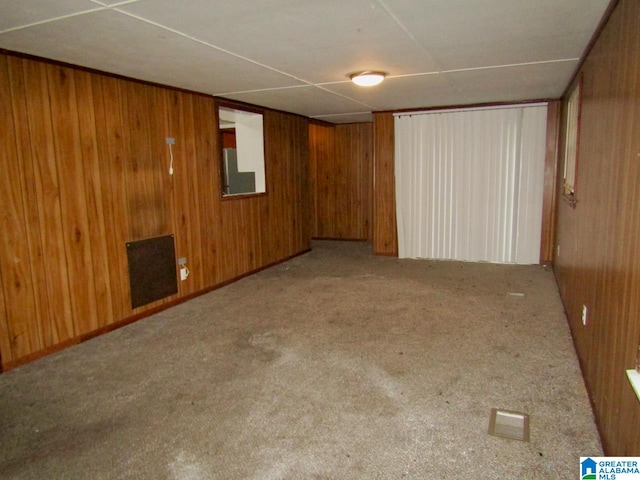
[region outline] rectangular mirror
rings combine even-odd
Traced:
[[[258,111],[251,111],[235,105],[220,102],[218,109],[218,119],[219,141],[221,146],[222,188],[223,196],[246,195],[266,192],[263,122],[263,114]]]

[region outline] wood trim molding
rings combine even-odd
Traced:
[[[541,231],[540,264],[552,264],[554,257],[557,195],[557,172],[559,157],[559,145],[561,102],[557,100],[549,102],[547,113],[547,126],[543,194],[542,225]]]
[[[444,106],[424,107],[412,108],[396,110],[388,110],[376,111],[372,113],[387,114],[392,113],[390,114],[413,112],[423,112],[445,110],[459,110],[480,108],[503,107],[519,105],[524,105],[540,103],[548,103],[558,99],[548,98],[542,99],[533,99],[517,101],[499,102],[490,102],[471,104],[460,104]]]

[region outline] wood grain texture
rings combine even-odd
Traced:
[[[549,264],[553,262],[554,252],[555,218],[556,213],[557,191],[556,183],[559,134],[559,125],[561,106],[560,101],[552,101],[548,103],[547,116],[547,127],[545,157],[543,201],[540,255],[540,262],[544,264]]]
[[[194,110],[194,121],[198,129],[193,138],[195,150],[195,157],[192,161],[198,181],[198,195],[196,199],[199,213],[197,224],[200,232],[200,242],[193,247],[201,252],[201,263],[200,267],[203,271],[203,285],[208,286],[218,284],[229,279],[219,267],[224,254],[219,248],[221,233],[220,201],[222,194],[219,159],[217,151],[217,109],[212,98],[197,96],[192,99]]]
[[[69,279],[66,260],[57,162],[55,154],[51,109],[47,76],[47,65],[38,62],[10,59],[21,63],[25,80],[25,101],[28,120],[28,131],[23,133],[31,144],[30,158],[24,158],[21,163],[25,171],[34,171],[34,177],[31,181],[32,189],[31,201],[36,202],[38,213],[37,226],[39,230],[44,266],[45,283],[40,286],[46,288],[49,307],[47,321],[43,321],[43,329],[45,333],[45,344],[49,346],[73,337],[73,330]]]
[[[328,189],[328,182],[323,178],[318,177],[323,172],[323,168],[319,168],[320,164],[330,157],[334,149],[333,142],[333,126],[309,123],[309,179],[310,185],[311,203],[313,210],[313,216],[311,224],[312,238],[319,238],[319,210],[324,209],[326,204],[330,199],[331,195]],[[322,197],[322,204],[319,204],[319,197]]]
[[[133,240],[155,237],[170,233],[168,221],[168,214],[164,189],[164,178],[168,173],[168,156],[165,152],[166,147],[166,137],[161,134],[162,130],[158,124],[166,113],[161,97],[156,97],[156,88],[146,85],[131,82],[126,85],[126,106],[125,113],[128,123],[131,156],[126,175],[129,222],[129,237]]]
[[[266,110],[264,119],[265,125],[265,153],[267,184],[267,195],[260,197],[259,209],[254,211],[262,218],[261,231],[262,244],[260,253],[264,264],[274,263],[280,258],[285,258],[310,248],[310,235],[311,215],[308,179],[309,174],[308,121],[302,117]]]
[[[72,318],[70,329],[75,336],[76,331],[88,331],[99,328],[93,271],[93,260],[91,253],[87,206],[84,185],[85,176],[81,145],[75,85],[75,71],[57,66],[47,65],[47,78],[49,85],[49,98],[51,106],[55,158],[65,160],[59,163],[58,178],[66,261],[68,273],[70,291],[84,291],[83,295],[71,295]]]
[[[640,125],[640,35],[636,27],[640,22],[640,4],[632,0],[622,0],[616,7],[581,69],[583,94],[580,127],[579,156],[575,209],[565,202],[558,202],[558,212],[556,244],[560,249],[554,267],[605,450],[608,455],[640,456],[640,404],[633,393],[624,373],[625,369],[634,367],[640,336],[640,243],[638,239],[640,232],[640,137],[637,133]],[[588,307],[588,321],[586,327],[581,322],[582,305]]]
[[[30,268],[30,260],[28,244],[24,240],[27,236],[24,212],[24,194],[21,181],[22,173],[17,160],[16,142],[10,141],[16,137],[16,130],[12,108],[12,102],[7,100],[12,98],[11,84],[7,59],[3,58],[0,62],[0,99],[0,134],[4,140],[0,144],[0,168],[3,173],[0,179],[0,201],[3,225],[0,229],[0,273],[3,283],[6,317],[1,324],[2,331],[6,336],[1,343],[4,355],[8,359],[15,358],[25,354],[30,350],[41,348],[36,326],[29,321],[30,312],[36,312],[33,286]]]
[[[397,231],[395,198],[394,147],[395,138],[394,133],[394,118],[392,113],[374,113],[374,165],[373,210],[373,250],[376,255],[393,256],[398,256]]]
[[[109,267],[109,279],[114,320],[124,318],[130,313],[131,300],[128,279],[126,249],[123,242],[129,239],[129,218],[127,210],[125,163],[130,156],[129,145],[129,131],[124,123],[122,93],[122,82],[114,78],[96,75],[92,77],[94,97],[94,111],[96,118],[96,128],[100,174],[104,201],[102,206],[106,231],[107,255]]]
[[[329,126],[310,124],[309,128],[310,160],[310,174],[312,189],[312,200],[314,208],[313,237],[320,238],[355,240],[371,240],[372,236],[373,132],[371,124],[367,123],[352,124]]]
[[[268,111],[265,116],[268,194],[225,201],[221,195],[215,98],[142,83],[17,55],[1,54],[0,59],[0,93],[6,101],[0,102],[0,132],[4,140],[0,145],[0,166],[6,174],[0,180],[0,201],[3,208],[0,229],[0,347],[4,367],[12,367],[90,337],[184,299],[310,249],[310,217],[308,182],[308,121],[300,116]],[[174,233],[178,257],[186,257],[191,276],[179,285],[179,293],[132,310],[125,244],[130,241]],[[165,138],[173,136],[174,176],[169,174],[170,151]]]
[[[168,114],[169,122],[167,136],[181,140],[172,146],[174,161],[173,165],[174,173],[169,179],[171,183],[168,188],[174,189],[175,208],[173,212],[173,223],[183,234],[176,237],[176,253],[179,258],[186,258],[188,265],[201,265],[200,235],[201,233],[196,220],[201,216],[197,200],[199,193],[197,166],[185,160],[195,157],[195,131],[192,100],[176,92],[169,92]],[[204,288],[204,269],[199,269],[192,274],[184,281],[179,282],[180,295],[186,295]],[[183,252],[191,252],[192,258],[182,255]]]
[[[23,204],[25,216],[25,220],[31,227],[26,229],[27,236],[26,240],[29,248],[30,266],[32,274],[35,305],[35,310],[31,313],[39,319],[36,324],[39,340],[44,347],[52,342],[50,325],[41,321],[49,309],[46,291],[46,279],[43,266],[44,259],[40,240],[41,232],[38,226],[38,207],[37,202],[31,201],[31,197],[28,192],[32,192],[36,178],[33,165],[29,160],[32,156],[30,139],[24,133],[29,124],[24,92],[26,88],[24,74],[20,63],[8,59],[9,74],[11,81],[12,96],[11,98],[16,136],[22,140],[16,143],[17,161],[25,167],[21,170],[21,187],[23,192],[27,192],[23,197]]]
[[[95,292],[95,303],[97,314],[97,324],[91,325],[90,330],[110,324],[114,320],[113,307],[109,277],[108,249],[104,210],[104,203],[100,165],[97,146],[96,115],[94,109],[94,99],[92,79],[90,73],[78,71],[74,75],[75,79],[82,164],[84,168],[84,185],[90,254],[93,270],[89,274],[94,284]]]

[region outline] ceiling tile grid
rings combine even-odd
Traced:
[[[0,48],[21,52],[153,82],[234,99],[337,123],[371,120],[371,111],[550,98],[559,96],[567,85],[610,0],[539,0],[532,2],[505,0],[279,0],[246,1],[176,0],[0,0]],[[388,78],[378,87],[363,88],[354,86],[347,77],[351,72],[369,69],[388,71]]]

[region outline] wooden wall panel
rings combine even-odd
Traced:
[[[71,301],[69,293],[69,278],[66,264],[61,205],[59,191],[58,167],[55,161],[54,139],[47,76],[47,65],[41,63],[9,59],[16,64],[16,71],[21,64],[24,75],[26,113],[28,120],[28,131],[21,134],[28,135],[28,140],[21,140],[30,142],[30,157],[20,159],[26,175],[33,173],[28,180],[31,192],[30,201],[36,203],[38,211],[37,227],[33,229],[34,236],[39,233],[43,258],[44,272],[37,270],[37,278],[41,279],[44,274],[45,282],[39,284],[41,289],[47,291],[48,309],[48,321],[42,321],[45,347],[73,337],[73,325],[71,321]]]
[[[109,270],[107,235],[107,230],[103,208],[104,202],[100,172],[100,165],[97,146],[96,115],[94,108],[94,97],[92,79],[89,73],[77,70],[75,77],[82,163],[84,167],[84,186],[89,232],[89,244],[93,270],[91,277],[95,287],[95,301],[97,313],[97,326],[102,327],[112,323],[114,319]],[[96,329],[96,325],[91,325],[91,329]]]
[[[75,85],[75,72],[67,68],[49,65],[47,71],[53,130],[55,157],[65,162],[59,162],[58,175],[64,244],[70,291],[84,291],[84,295],[71,295],[72,321],[71,327],[72,335],[93,330],[99,328],[93,270],[93,259],[91,254],[89,221],[86,201],[84,163],[82,155]]]
[[[196,147],[195,140],[196,132],[192,98],[188,98],[178,92],[169,92],[169,136],[176,139],[176,143],[172,147],[174,155],[174,175],[169,177],[172,182],[169,186],[173,191],[176,202],[174,213],[174,225],[182,233],[176,236],[176,255],[187,259],[187,267],[195,265],[202,265],[202,253],[200,248],[201,238],[201,231],[199,223],[200,213],[198,198],[200,194],[200,186],[198,180],[197,164],[186,160],[196,158]],[[205,288],[205,268],[198,268],[184,281],[179,282],[180,293],[184,295],[196,292]],[[192,257],[187,257],[184,252],[189,252]]]
[[[49,324],[41,321],[49,311],[49,304],[46,289],[46,281],[42,246],[40,241],[41,233],[38,223],[38,206],[37,202],[32,201],[28,192],[33,192],[36,178],[33,165],[29,160],[32,155],[29,137],[26,133],[29,124],[25,99],[26,86],[21,64],[8,58],[9,71],[12,93],[11,101],[14,115],[14,125],[17,138],[21,139],[16,145],[18,162],[25,166],[21,171],[22,191],[27,193],[23,196],[25,217],[26,223],[31,227],[26,229],[34,292],[35,309],[32,313],[38,320],[36,326],[41,345],[46,346],[52,343],[52,331]]]
[[[212,97],[169,89],[16,55],[1,54],[0,59],[0,95],[9,101],[0,103],[0,132],[4,140],[0,145],[0,166],[6,174],[0,178],[0,200],[3,210],[0,228],[0,345],[3,365],[8,368],[136,319],[141,314],[203,292],[304,251],[310,248],[308,173],[308,120],[294,115],[268,111],[265,116],[268,194],[223,200],[220,185],[220,161],[217,142],[216,102]],[[178,294],[132,310],[125,243],[165,234],[174,234],[177,257],[186,257],[191,274],[180,286]],[[170,152],[165,138],[174,137],[174,176],[169,174]]]
[[[335,211],[335,202],[336,190],[332,188],[331,181],[333,174],[324,164],[329,163],[334,156],[334,126],[309,123],[309,142],[310,176],[312,202],[314,215],[312,221],[312,234],[315,239],[325,236],[324,232],[330,230],[334,220],[331,216],[331,212]]]
[[[553,262],[555,233],[555,223],[557,196],[557,188],[556,184],[559,132],[559,126],[561,106],[561,102],[557,100],[548,103],[547,118],[546,152],[545,157],[544,182],[541,237],[540,256],[540,262],[544,264],[549,264]]]
[[[125,120],[129,131],[130,149],[131,154],[129,167],[126,171],[126,179],[129,221],[129,240],[136,240],[169,234],[168,214],[165,201],[164,177],[167,173],[168,162],[165,154],[166,138],[158,134],[159,128],[157,123],[166,113],[161,100],[155,97],[155,88],[147,85],[129,82],[124,90],[126,94]]]
[[[256,202],[256,197],[248,197],[246,198],[236,198],[223,201],[221,206],[222,236],[220,246],[223,256],[222,270],[225,277],[232,278],[240,275],[244,272],[251,271],[254,261],[255,253],[251,236],[254,234],[252,227],[260,228],[260,218],[255,216],[252,204]]]
[[[199,213],[198,222],[200,234],[200,244],[193,246],[201,252],[201,263],[200,268],[203,274],[203,284],[207,286],[220,283],[228,279],[219,267],[225,255],[219,249],[221,234],[221,218],[220,211],[221,185],[217,138],[217,109],[212,98],[201,96],[194,96],[191,100],[194,107],[194,124],[198,129],[194,136],[195,148],[195,157],[190,161],[194,164],[198,185],[198,193],[196,199]]]
[[[640,405],[625,376],[625,369],[634,367],[640,336],[640,243],[638,239],[640,232],[640,138],[637,134],[640,124],[640,35],[636,29],[640,19],[640,4],[632,0],[622,0],[617,6],[582,67],[582,105],[575,209],[566,201],[558,201],[556,246],[560,253],[556,256],[554,268],[605,449],[608,455],[640,455],[640,431],[637,427],[640,416]],[[583,304],[589,308],[587,326],[583,325],[581,317]]]
[[[329,125],[322,125],[311,123],[309,125],[309,176],[311,200],[313,215],[311,226],[312,237],[319,238],[319,211],[330,200],[331,196],[328,189],[328,181],[318,178],[319,172],[318,164],[326,158],[330,157],[333,150],[333,127]],[[319,197],[323,196],[323,203],[319,205]],[[324,173],[328,175],[328,170]]]
[[[129,131],[124,122],[121,82],[111,77],[93,75],[94,109],[96,125],[100,174],[103,193],[103,209],[106,232],[107,256],[109,268],[109,281],[112,300],[113,320],[126,318],[131,309],[131,300],[128,282],[128,273],[126,249],[124,243],[128,239],[129,225],[129,216],[127,212],[127,203],[125,173],[125,163],[130,156],[129,149]]]
[[[271,219],[270,223],[263,223],[262,228],[263,247],[262,256],[265,262],[270,263],[276,259],[293,255],[295,251],[302,251],[310,248],[310,227],[311,223],[310,196],[308,181],[309,172],[308,121],[303,118],[278,112],[266,111],[265,116],[265,148],[267,183],[267,202],[262,204],[262,217]],[[299,139],[292,143],[292,138]],[[293,231],[294,235],[286,234]]]
[[[3,140],[0,144],[0,169],[3,173],[0,177],[0,201],[3,224],[0,230],[0,275],[2,275],[7,318],[4,322],[8,338],[3,339],[3,360],[19,357],[42,347],[37,326],[30,322],[30,315],[36,311],[34,293],[30,265],[30,255],[28,246],[26,221],[24,213],[24,195],[21,178],[22,174],[17,158],[16,141],[11,141],[17,137],[12,110],[12,102],[3,100],[12,98],[8,62],[4,57],[0,63],[0,99],[0,132]]]
[[[372,237],[373,144],[373,134],[372,125],[367,123],[328,126],[315,124],[309,125],[309,133],[312,197],[314,209],[313,236],[319,238],[362,240],[370,241]]]
[[[390,113],[374,113],[374,169],[375,173],[373,195],[373,250],[376,255],[398,256],[395,197],[394,148],[394,116]]]

